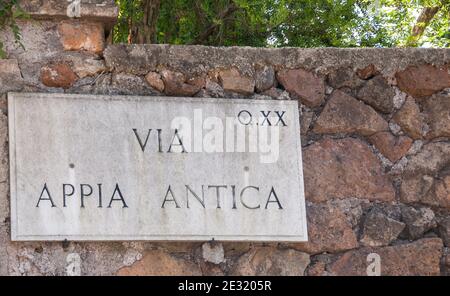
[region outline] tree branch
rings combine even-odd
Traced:
[[[210,25],[207,29],[197,36],[190,44],[200,44],[204,42],[219,26],[221,24],[217,23],[215,23]],[[234,2],[231,2],[229,6],[223,11],[218,15],[218,19],[222,21],[223,21],[233,14],[233,13],[239,9],[240,8],[236,6]]]
[[[425,30],[431,21],[437,13],[441,7],[437,6],[439,7],[424,7],[421,12],[414,25],[411,31],[411,33],[407,40],[406,45],[408,47],[416,47],[418,46],[418,42],[423,35]]]

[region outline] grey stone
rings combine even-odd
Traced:
[[[107,23],[111,25],[116,22],[118,14],[118,8],[113,0],[92,0],[70,1],[50,0],[30,1],[20,0],[20,6],[32,17],[38,19],[72,18],[74,17],[86,19],[90,19]]]
[[[89,76],[94,76],[102,72],[106,72],[107,70],[104,60],[95,55],[80,53],[71,53],[64,56],[64,60],[68,61],[72,63],[72,70],[76,73],[79,78],[83,78]]]
[[[222,87],[217,83],[207,78],[205,86],[206,94],[211,97],[220,98],[224,97],[224,91]]]
[[[358,92],[357,95],[358,98],[370,105],[377,110],[384,113],[391,113],[394,107],[394,103],[393,99],[395,95],[395,91],[391,87],[381,75],[379,75],[369,80],[368,80]]]
[[[24,82],[21,73],[17,59],[0,59],[0,93],[20,90],[23,86]]]
[[[8,234],[7,233],[7,226],[3,225],[3,221],[0,221],[0,276],[5,276],[9,275],[8,272],[8,257],[7,246],[9,238]]]
[[[314,112],[310,110],[306,109],[305,110],[301,109],[300,119],[301,121],[301,134],[302,136],[306,134],[308,131],[311,125],[312,120],[314,115]]]
[[[317,69],[317,74],[325,75],[335,69],[348,67],[352,64],[353,69],[364,68],[369,60],[385,77],[393,76],[399,69],[405,69],[408,65],[421,63],[442,64],[450,62],[449,49],[409,48],[393,48],[380,50],[375,48],[346,49],[338,48],[305,49],[297,48],[285,48],[281,49],[269,48],[229,47],[183,46],[171,45],[158,45],[111,45],[107,47],[104,53],[107,65],[116,70],[144,75],[150,71],[155,71],[157,65],[169,65],[172,70],[196,75],[221,68],[228,68],[232,65],[237,67],[242,74],[248,76],[254,76],[254,61],[264,61],[276,68],[286,68],[291,69],[302,68],[306,70]]]
[[[438,228],[440,236],[442,239],[445,245],[445,246],[450,247],[450,216],[448,216],[444,218],[439,220],[439,228]]]
[[[395,240],[405,227],[405,224],[397,220],[392,218],[392,213],[386,213],[382,209],[378,207],[373,207],[367,215],[364,222],[363,231],[362,237],[360,241],[363,245],[367,246],[376,247],[389,245],[393,240]]]
[[[142,77],[130,74],[124,73],[118,73],[112,75],[111,85],[112,89],[115,89],[117,94],[129,95],[133,94],[138,95],[143,95],[156,94],[157,92],[150,88]]]
[[[412,177],[418,174],[428,174],[433,175],[446,166],[450,161],[450,143],[442,142],[435,142],[424,145],[423,149],[417,154],[410,157],[409,164],[407,168],[407,175]]]
[[[360,79],[357,75],[353,68],[349,67],[344,67],[342,68],[333,69],[328,76],[328,81],[329,85],[336,89],[346,88],[353,89],[360,87],[364,82],[364,80]]]
[[[403,235],[410,239],[414,240],[422,237],[424,233],[433,228],[437,226],[434,212],[429,208],[424,207],[416,208],[409,206],[402,206],[402,221],[406,223],[405,234]]]
[[[204,260],[215,264],[219,264],[225,262],[223,245],[220,243],[204,243],[202,246],[202,255]]]
[[[397,136],[403,135],[403,133],[400,126],[396,123],[392,121],[390,121],[389,124],[389,128],[392,133]]]
[[[401,91],[396,87],[394,87],[395,95],[393,99],[394,108],[396,109],[400,109],[406,100],[406,94]]]
[[[257,92],[262,92],[269,89],[274,86],[275,78],[275,72],[273,68],[274,67],[264,65],[264,66],[257,68],[255,75],[255,87]]]

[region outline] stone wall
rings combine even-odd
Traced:
[[[381,260],[381,275],[450,275],[450,98],[450,49],[262,49],[241,47],[218,48],[198,46],[140,45],[107,45],[110,28],[118,13],[112,1],[81,1],[81,7],[67,7],[67,1],[36,1],[23,1],[33,19],[20,22],[25,50],[15,44],[10,32],[1,32],[0,40],[4,42],[9,56],[0,62],[0,275],[143,275],[365,275],[373,269],[374,256]],[[10,242],[10,233],[7,111],[7,95],[8,91],[29,92],[57,92],[99,94],[124,94],[208,97],[299,100],[300,110],[309,237],[308,243],[186,242],[107,242],[89,243],[67,242]]]

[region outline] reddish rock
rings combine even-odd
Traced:
[[[450,162],[450,144],[445,142],[436,142],[425,145],[421,151],[409,159],[408,164],[403,173],[403,179],[400,188],[400,197],[402,202],[407,203],[421,203],[432,206],[450,208],[450,173],[447,167]]]
[[[402,182],[400,189],[400,200],[404,203],[417,203],[422,202],[430,191],[434,183],[434,177],[426,175],[422,176],[422,175],[407,178],[405,177]]]
[[[377,74],[378,74],[378,70],[376,68],[373,64],[370,64],[364,68],[358,69],[356,73],[357,73],[358,77],[364,80],[371,78]]]
[[[405,102],[399,111],[394,115],[393,119],[411,138],[416,139],[421,139],[423,134],[423,117],[420,112],[419,106],[415,102],[414,98],[407,98]]]
[[[285,69],[277,72],[277,79],[290,94],[294,98],[298,99],[307,106],[311,107],[315,107],[320,106],[324,102],[325,94],[325,84],[323,79],[319,77],[312,73],[302,69],[295,69],[291,70]]]
[[[363,248],[356,250],[348,251],[336,261],[328,266],[328,270],[332,275],[349,276],[353,276],[357,275],[362,276],[367,275],[367,270],[370,270],[375,261],[368,260],[368,254],[374,253],[380,255],[380,267],[381,275],[396,276],[422,275],[420,276],[440,275],[440,262],[442,255],[443,244],[441,239],[437,238],[426,238],[408,244],[384,247],[376,248]]]
[[[325,139],[306,147],[303,152],[304,177],[305,185],[305,193],[307,200],[318,202],[322,202],[330,199],[337,198],[341,199],[351,197],[373,200],[392,201],[395,195],[392,184],[386,175],[382,174],[382,168],[380,162],[368,146],[359,140],[351,138],[346,138],[337,140]]]
[[[314,132],[323,134],[344,133],[357,133],[366,136],[382,131],[387,131],[389,128],[388,123],[371,107],[361,102],[341,91],[335,90],[319,117],[314,127]]]
[[[392,162],[395,162],[402,158],[409,150],[413,142],[411,138],[404,136],[397,136],[399,137],[393,135],[389,132],[381,132],[373,135],[369,137],[369,141],[386,157]]]
[[[232,69],[223,70],[219,71],[219,79],[222,86],[225,91],[235,92],[247,95],[253,94],[255,87],[255,82],[253,78],[247,77],[240,74],[236,68],[230,68]]]
[[[144,255],[142,259],[136,262],[131,266],[122,268],[117,271],[117,275],[122,276],[146,276],[150,275],[163,276],[173,276],[177,275],[190,276],[195,276],[202,275],[202,273],[199,266],[190,261],[172,256],[160,250],[150,250]]]
[[[164,90],[164,83],[161,77],[161,75],[155,72],[149,72],[145,77],[146,80],[149,85],[153,88],[160,92],[163,92]]]
[[[414,97],[421,98],[429,96],[445,88],[450,87],[450,77],[447,66],[441,66],[437,67],[427,64],[417,66],[410,66],[403,71],[397,72],[395,76],[397,80],[398,87],[402,90]]]
[[[306,275],[309,276],[323,276],[327,275],[326,268],[326,263],[322,261],[316,261],[318,262],[311,263],[306,272]]]
[[[220,266],[210,263],[202,261],[198,264],[200,264],[200,266],[202,273],[203,276],[223,276],[225,275],[223,271],[220,267]]]
[[[427,196],[422,202],[429,204],[429,205],[443,207],[449,209],[450,209],[450,172],[447,172],[447,175],[442,176],[436,180],[434,185],[434,190],[430,193]]]
[[[49,87],[57,87],[68,88],[72,86],[74,82],[79,78],[72,70],[70,66],[64,63],[60,63],[58,64],[48,65],[41,68],[41,80],[43,84]]]
[[[198,77],[193,77],[188,79],[186,82],[186,83],[194,86],[200,89],[204,88],[206,85],[206,77],[204,76],[196,76]]]
[[[222,244],[225,252],[225,256],[226,258],[231,257],[235,257],[240,256],[245,253],[249,251],[251,249],[252,243],[248,242],[225,242],[225,240]]]
[[[441,170],[445,168],[450,162],[450,143],[444,142],[433,142],[435,143],[430,143],[424,146],[420,152],[410,158],[407,166],[404,173],[406,177],[421,175],[435,175]]]
[[[104,36],[104,29],[102,23],[86,23],[74,21],[64,22],[60,23],[58,27],[58,31],[60,35],[61,42],[64,48],[64,50],[73,51],[83,50],[95,53],[101,53],[104,49],[105,45]]]
[[[426,136],[429,139],[440,137],[450,137],[450,95],[436,95],[431,98],[427,99],[423,104],[424,113],[428,124],[430,128],[429,134],[428,132]]]
[[[164,85],[164,93],[171,96],[192,96],[196,94],[200,89],[200,87],[186,83],[186,77],[181,73],[168,70],[163,70],[161,74]]]
[[[277,249],[273,247],[256,247],[240,257],[232,268],[230,272],[231,275],[249,276],[266,276],[270,275],[285,276],[303,276],[306,268],[310,262],[309,255],[305,253],[290,249],[284,250]]]
[[[359,90],[357,94],[357,97],[377,110],[384,113],[392,113],[394,106],[394,101],[395,91],[386,81],[380,74],[372,79],[368,80]]]
[[[352,226],[343,211],[336,206],[325,204],[312,204],[307,206],[308,230],[308,242],[303,243],[291,244],[292,247],[298,250],[311,254],[315,254],[325,252],[335,253],[359,247],[355,232],[352,230]]]

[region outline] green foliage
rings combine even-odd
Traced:
[[[17,0],[0,0],[0,31],[4,31],[7,27],[10,29],[14,36],[16,43],[23,48],[25,48],[21,42],[21,35],[19,27],[16,22],[17,19],[28,18],[28,16],[20,7]],[[0,40],[0,58],[6,58],[6,53],[4,50],[4,45]]]
[[[243,46],[263,46],[280,47],[285,46],[308,47],[390,47],[407,45],[418,16],[424,7],[439,7],[438,12],[427,25],[424,32],[414,44],[418,46],[435,47],[450,47],[450,0],[168,0],[162,0],[157,25],[157,34],[156,39],[158,43],[179,44],[200,44],[222,46],[236,45]],[[120,8],[120,17],[114,32],[114,42],[127,42],[128,31],[130,20],[139,20],[142,16],[141,4],[143,0],[116,0]],[[220,17],[231,4],[239,8],[225,18]],[[204,38],[200,38],[204,32],[213,26],[213,30]]]
[[[405,46],[410,36],[412,27],[416,22],[417,18],[424,7],[439,7],[439,11],[434,17],[426,28],[423,36],[418,41],[418,46],[433,47],[450,47],[450,41],[449,37],[450,33],[450,0],[445,0],[379,0],[379,5],[374,10],[373,14],[377,14],[378,23],[385,28],[390,37],[397,46]]]

